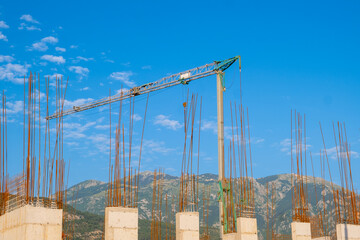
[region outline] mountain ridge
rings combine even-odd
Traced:
[[[276,194],[275,227],[277,233],[286,234],[290,234],[290,225],[292,213],[291,206],[292,199],[291,192],[291,174],[279,174],[254,179],[255,201],[255,210],[258,223],[259,236],[262,240],[266,231],[266,205],[267,201],[266,194],[266,183],[269,187],[269,194],[271,191],[271,186],[275,184]],[[67,203],[74,206],[79,210],[102,216],[104,215],[105,206],[108,183],[95,180],[86,180],[69,188],[67,194],[68,194]],[[315,215],[317,209],[322,208],[324,204],[331,216],[327,217],[329,223],[336,221],[332,215],[331,183],[325,180],[325,190],[322,189],[323,180],[320,178],[314,178],[308,175],[305,179],[309,194],[309,211],[310,215]],[[219,226],[218,213],[217,190],[218,192],[217,174],[206,173],[199,175],[199,190],[200,194],[199,212],[202,219],[202,202],[201,202],[203,187],[210,186],[211,191],[209,213],[209,225],[213,227]],[[153,172],[148,171],[140,173],[139,179],[139,219],[146,220],[151,220],[152,183],[153,179]],[[179,177],[166,174],[164,178],[164,184],[163,193],[173,197],[177,200],[179,185]],[[317,191],[317,196],[315,196],[314,185],[315,180]],[[323,201],[322,195],[325,195],[325,204]],[[334,227],[330,227],[330,231],[334,232]],[[337,188],[340,186],[334,184]]]

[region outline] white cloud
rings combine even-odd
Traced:
[[[75,129],[80,130],[78,131],[83,132],[87,130],[92,126],[96,125],[96,122],[94,121],[90,122],[89,122],[85,124],[75,123],[64,123],[64,129],[74,130]],[[80,99],[73,101],[75,102],[79,100]]]
[[[201,130],[210,130],[215,134],[217,134],[217,123],[214,121],[210,121],[204,120],[202,123]]]
[[[291,153],[291,139],[287,138],[280,142],[280,151],[283,152],[287,153],[289,156]],[[301,145],[303,151],[308,150],[311,148],[311,145],[309,144],[302,143],[302,147]],[[292,144],[293,144],[292,148],[293,154],[296,153],[296,144],[294,140],[293,140]]]
[[[44,51],[48,50],[48,47],[46,43],[44,42],[35,42],[37,43],[33,43],[31,48],[29,48],[30,51],[34,50],[39,51]]]
[[[78,66],[70,66],[69,69],[70,71],[74,72],[80,76],[80,79],[84,78],[82,77],[87,77],[89,72],[89,69],[84,67]]]
[[[138,121],[142,119],[142,117],[141,116],[137,114],[133,114],[133,116],[132,117],[134,121]]]
[[[130,78],[133,74],[133,72],[129,71],[125,71],[121,72],[115,72],[111,73],[110,78],[121,81],[122,82],[129,87],[131,87],[131,88],[136,86],[135,82],[131,81]]]
[[[31,31],[36,31],[34,30],[40,31],[42,30],[38,27],[34,26],[26,26],[26,28],[25,26],[26,30]]]
[[[50,78],[50,82],[49,85],[54,88],[56,88],[56,79],[60,79],[63,78],[63,74],[55,73],[51,75],[47,75],[45,76]],[[63,83],[62,89],[63,88],[67,87],[66,86],[66,83]]]
[[[43,55],[41,58],[41,59],[52,62],[59,64],[61,64],[65,63],[66,60],[61,56],[47,55]]]
[[[122,92],[123,94],[129,90],[129,88],[121,88],[123,89],[119,89],[116,91],[116,95],[120,95]]]
[[[147,66],[142,66],[141,69],[146,70],[151,70],[152,69],[151,65],[145,65]]]
[[[105,123],[105,125],[101,125],[97,124],[95,127],[95,129],[103,130],[110,129],[110,125],[106,125]]]
[[[29,50],[30,51],[34,50],[39,51],[44,51],[48,50],[48,45],[46,44],[56,44],[58,41],[58,39],[52,36],[49,36],[42,39],[38,42],[35,42]]]
[[[81,99],[77,99],[73,101],[67,100],[65,99],[64,103],[64,107],[70,107],[82,105],[91,101],[93,101],[93,99],[91,98],[79,98]]]
[[[8,41],[7,37],[0,31],[0,40],[7,41]]]
[[[29,31],[33,31],[36,30],[40,31],[42,30],[38,27],[34,25],[30,25],[33,24],[38,24],[40,23],[31,16],[32,15],[27,14],[20,16],[20,20],[22,20],[25,22],[22,22],[18,28],[20,30],[21,30],[25,29]]]
[[[22,20],[33,23],[39,24],[39,22],[32,17],[32,16],[28,14],[25,14],[21,16],[20,19],[21,20]]]
[[[263,142],[266,140],[264,138],[260,138],[254,137],[255,138],[251,138],[251,144],[258,144]]]
[[[340,149],[339,146],[337,150],[335,146],[334,147],[326,149],[326,152],[330,159],[337,160],[339,155],[340,160],[341,159],[347,159],[347,153],[344,149]],[[359,158],[359,156],[360,156],[358,152],[349,150],[349,154],[351,159],[355,158]],[[315,153],[314,155],[319,155],[319,153]]]
[[[12,56],[0,55],[0,62],[10,62],[14,61],[14,58]]]
[[[163,115],[156,115],[154,123],[157,125],[159,125],[172,130],[176,130],[182,127],[182,124],[178,123],[180,122],[176,120],[172,120],[168,118],[170,117]]]
[[[75,139],[75,141],[79,139],[85,139],[81,142],[89,143],[91,146],[91,151],[97,149],[101,152],[103,153],[107,153],[107,149],[109,148],[108,143],[109,136],[104,134],[92,134],[93,130],[93,128],[98,129],[99,124],[103,121],[103,118],[101,118],[95,121],[77,123],[71,122],[64,122],[64,132],[65,138],[70,139]]]
[[[73,131],[74,132],[66,132],[65,134],[65,138],[67,139],[69,138],[74,139],[85,138],[86,136],[85,134]]]
[[[58,42],[58,38],[52,37],[54,36],[49,36],[44,38],[40,41],[47,43],[56,44]]]
[[[64,132],[65,138],[75,139],[84,138],[87,136],[83,133],[86,131],[91,127],[97,124],[96,123],[94,120],[93,122],[89,122],[85,124],[73,123],[69,123],[65,122],[63,125]]]
[[[89,87],[83,87],[85,88],[81,88],[80,91],[86,91],[90,89]]]
[[[9,28],[9,27],[4,21],[0,21],[0,28],[4,28],[5,29]]]
[[[55,50],[61,52],[66,52],[66,49],[65,48],[57,47],[56,46]]]
[[[129,67],[131,63],[129,62],[124,62],[126,63],[121,63],[121,65],[128,67]]]
[[[104,141],[107,145],[108,140],[108,136],[104,134],[96,134],[92,136],[90,136],[87,138],[91,140],[95,143],[104,143]]]
[[[75,49],[79,47],[76,45],[71,45],[70,47],[71,49]]]
[[[92,146],[97,148],[99,152],[103,153],[104,154],[108,154],[109,144],[109,136],[104,134],[95,134],[88,137],[88,139],[92,142]]]
[[[171,152],[175,150],[176,149],[166,147],[165,144],[165,142],[161,141],[157,141],[144,139],[143,148],[144,152],[149,153],[147,154],[151,154],[155,153],[158,154],[158,153],[162,154],[166,154]]]
[[[94,60],[94,58],[86,58],[81,56],[77,56],[75,61],[74,59],[73,62],[75,62],[86,61],[86,62]]]
[[[26,29],[26,30],[31,31],[38,30],[36,31],[40,31],[42,30],[38,27],[31,25],[33,26],[30,26],[25,23],[21,23],[19,27],[17,28],[20,30]]]
[[[6,103],[7,107],[7,113],[10,114],[15,114],[23,111],[23,101],[19,101],[11,102],[10,101]]]
[[[10,81],[14,83],[21,84],[24,82],[24,76],[25,76],[30,65],[24,65],[8,63],[8,64],[0,66],[0,80],[6,81]]]
[[[47,75],[47,77],[54,78],[54,79],[63,77],[63,74],[55,73],[51,75]]]

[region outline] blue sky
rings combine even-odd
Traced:
[[[332,121],[346,122],[348,137],[352,149],[353,171],[360,168],[360,114],[359,110],[360,94],[360,47],[360,4],[356,1],[252,1],[100,1],[16,1],[5,0],[0,3],[0,87],[6,91],[8,99],[9,125],[9,170],[13,175],[21,170],[22,152],[17,144],[22,138],[22,99],[23,94],[22,77],[32,71],[39,72],[42,78],[61,74],[70,79],[66,107],[108,96],[109,88],[114,95],[122,86],[129,87],[157,80],[167,75],[238,55],[242,56],[243,101],[249,108],[255,177],[290,172],[289,140],[290,136],[290,112],[292,108],[306,115],[309,150],[315,154],[322,148],[319,121],[323,124],[328,149],[333,148]],[[181,163],[181,150],[183,142],[183,103],[187,91],[197,93],[203,97],[203,126],[200,159],[201,172],[217,173],[216,100],[215,76],[196,81],[187,86],[180,86],[150,95],[142,169],[148,171],[162,166],[167,173],[178,175]],[[70,185],[88,179],[108,180],[108,163],[109,113],[106,107],[70,116],[65,118],[65,156],[71,160]],[[235,66],[226,71],[225,114],[225,128],[230,126],[229,101],[239,101],[239,74]],[[145,97],[138,97],[135,103],[136,120],[134,134],[134,146],[139,144],[144,106],[146,101]],[[339,179],[333,154],[332,167],[334,178]],[[354,181],[359,188],[360,176],[354,175]],[[118,117],[113,114],[113,122]]]

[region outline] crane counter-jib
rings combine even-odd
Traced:
[[[198,79],[210,76],[224,71],[228,68],[235,62],[239,59],[239,67],[241,67],[240,55],[232,58],[221,61],[214,61],[213,63],[204,65],[200,67],[195,68],[165,77],[157,81],[145,84],[126,90],[121,91],[119,94],[94,101],[78,106],[74,106],[70,109],[60,112],[56,112],[52,115],[45,118],[49,120],[79,112],[91,109],[129,98],[174,86],[181,84],[187,84],[192,81]]]

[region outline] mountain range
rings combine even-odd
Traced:
[[[87,180],[73,186],[67,190],[67,203],[70,207],[69,216],[72,215],[69,219],[77,219],[75,233],[79,229],[85,229],[78,224],[83,224],[87,230],[76,234],[77,239],[101,239],[108,183],[94,180]],[[254,179],[255,201],[255,208],[258,227],[259,239],[265,239],[267,226],[267,202],[271,203],[271,197],[270,195],[273,185],[275,189],[275,195],[274,218],[272,221],[274,224],[274,232],[278,234],[291,234],[290,224],[292,220],[292,195],[291,174],[283,174]],[[334,234],[335,223],[332,196],[331,183],[320,178],[306,177],[309,202],[309,212],[310,216],[315,216],[325,203],[326,215],[326,220],[329,230],[329,234]],[[150,239],[149,232],[151,216],[152,202],[152,185],[154,177],[153,172],[145,171],[140,174],[139,179],[139,239]],[[219,224],[217,193],[218,189],[218,177],[214,174],[203,174],[199,176],[199,192],[201,193],[199,206],[200,218],[200,224],[202,224],[202,194],[204,186],[210,186],[209,226],[211,227],[211,231],[216,231],[212,235],[212,239],[219,239],[219,235],[217,231]],[[163,196],[167,195],[173,197],[177,200],[180,182],[178,177],[165,174],[163,185]],[[91,218],[93,222],[86,222]],[[267,183],[269,187],[267,196]],[[71,206],[77,208],[72,210]]]

